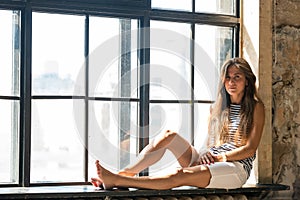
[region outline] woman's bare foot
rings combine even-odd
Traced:
[[[97,178],[98,182],[100,180],[104,189],[112,189],[115,185],[115,180],[117,175],[107,170],[101,166],[98,160],[97,159],[95,164],[96,164],[98,179]]]
[[[102,187],[102,183],[103,181],[98,178],[91,178],[91,181],[92,185],[98,188],[102,188],[100,189],[104,188]]]

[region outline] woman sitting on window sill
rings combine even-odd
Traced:
[[[252,166],[261,137],[264,124],[264,106],[257,94],[256,82],[256,78],[247,62],[241,58],[235,58],[227,60],[222,67],[218,94],[217,99],[212,109],[209,124],[209,135],[206,150],[197,151],[192,145],[177,133],[169,130],[149,143],[141,153],[138,162],[131,166],[129,166],[117,174],[111,172],[104,168],[97,159],[96,164],[98,178],[92,178],[92,184],[97,187],[102,187],[105,189],[110,189],[114,187],[127,187],[151,189],[169,189],[181,186],[192,186],[204,188],[225,188],[229,189],[241,187],[246,182],[249,177]],[[167,174],[164,176],[150,176],[136,177],[135,175],[160,160],[167,150],[171,151],[177,159],[181,167],[173,173]]]

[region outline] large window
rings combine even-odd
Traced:
[[[11,3],[12,9],[7,8],[9,3],[5,4],[5,10],[0,10],[0,43],[0,108],[1,112],[0,143],[0,185],[21,185],[26,186],[44,184],[83,184],[88,182],[90,177],[95,175],[94,161],[99,158],[105,166],[116,172],[135,161],[140,150],[153,138],[167,129],[176,131],[199,148],[203,144],[207,130],[207,120],[210,105],[215,101],[216,86],[220,67],[226,59],[237,55],[239,24],[237,4],[236,0],[216,1],[202,1],[198,0],[182,1],[153,0],[150,4],[142,0],[138,4],[126,5],[121,3],[110,7],[105,4],[92,1],[75,1],[73,7],[55,0],[50,4],[33,0],[31,4],[24,3],[19,5]],[[143,173],[157,174],[177,165],[172,155],[168,154],[159,162]]]

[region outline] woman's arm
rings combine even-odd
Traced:
[[[213,155],[215,162],[222,161],[232,161],[241,160],[245,159],[254,155],[257,149],[260,142],[263,130],[265,118],[264,106],[262,102],[258,102],[255,106],[254,110],[253,123],[252,129],[250,130],[249,137],[248,137],[246,145],[240,147],[231,151],[226,152],[226,154],[215,156]]]

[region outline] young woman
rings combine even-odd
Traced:
[[[207,143],[207,150],[201,153],[198,151],[177,133],[169,130],[149,144],[141,153],[140,158],[137,163],[121,171],[117,174],[113,173],[102,167],[98,160],[96,163],[98,178],[92,178],[92,184],[96,186],[102,186],[106,189],[117,187],[128,187],[152,189],[168,189],[181,186],[194,186],[204,188],[237,188],[242,186],[249,177],[252,166],[261,137],[264,124],[264,105],[257,95],[256,82],[256,78],[247,62],[241,58],[232,58],[224,63],[222,67],[218,94],[217,99],[211,111],[209,126],[209,135]],[[151,176],[135,177],[139,172],[160,160],[167,149],[174,154],[182,168],[164,176],[150,177]]]

